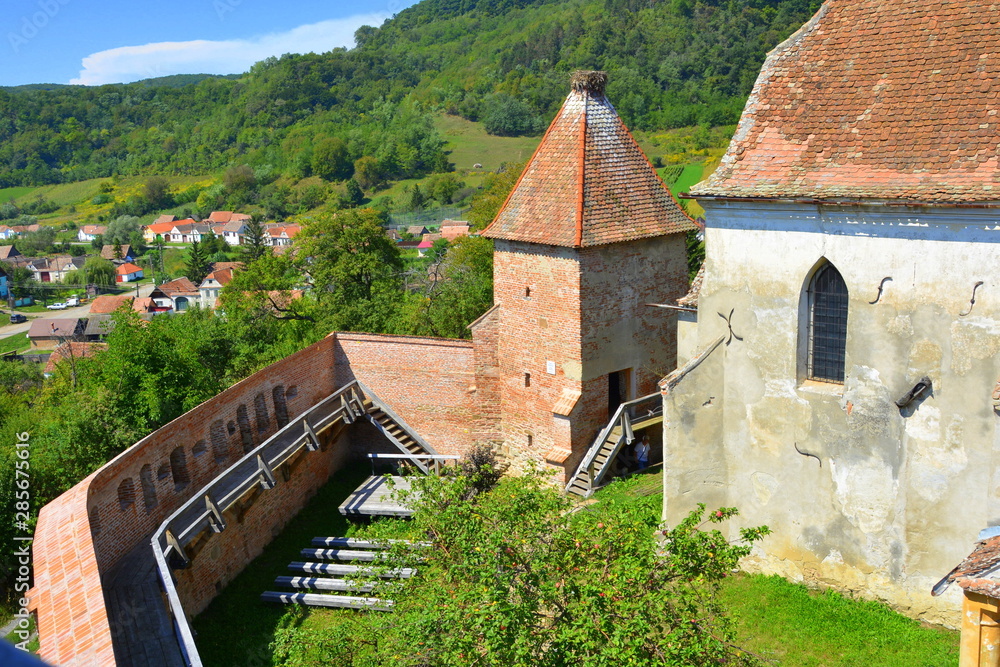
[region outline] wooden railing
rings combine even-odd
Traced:
[[[601,430],[566,487],[567,493],[576,480],[585,472],[588,482],[588,488],[592,490],[599,484],[621,444],[630,444],[634,439],[632,428],[633,423],[660,416],[663,408],[661,394],[657,392],[621,404],[615,412],[605,427]],[[595,460],[614,430],[619,427],[622,429],[615,447],[615,451],[600,469],[595,472]]]
[[[350,424],[361,418],[370,418],[365,401],[377,407],[404,429],[411,438],[430,453],[426,456],[407,454],[398,455],[418,464],[420,459],[437,461],[443,458],[379,398],[360,382],[354,380],[325,398],[288,423],[268,439],[247,453],[196,493],[161,524],[150,539],[161,583],[168,602],[176,633],[186,664],[192,667],[203,667],[172,574],[172,561],[186,566],[191,560],[184,546],[206,529],[219,534],[227,528],[223,514],[256,485],[267,491],[277,484],[274,471],[304,448],[311,453],[321,448],[318,434],[338,420]]]

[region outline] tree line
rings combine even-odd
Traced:
[[[522,0],[424,0],[378,27],[360,28],[355,49],[267,58],[238,78],[210,77],[182,86],[138,84],[79,87],[0,89],[0,187],[67,182],[114,175],[199,174],[246,164],[258,179],[262,173],[345,181],[353,176],[365,191],[392,180],[448,171],[447,153],[431,119],[434,113],[446,112],[483,122],[491,133],[508,135],[540,132],[555,113],[568,90],[567,73],[576,68],[609,70],[608,95],[630,127],[649,130],[693,125],[734,123],[767,51],[803,23],[819,4],[814,0],[578,0],[557,3]],[[135,209],[115,212],[140,215]]]

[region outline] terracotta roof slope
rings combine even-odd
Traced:
[[[768,55],[723,161],[711,177],[691,190],[693,196],[903,200],[917,202],[990,202],[1000,200],[998,89],[1000,85],[1000,52],[996,46],[1000,6],[979,0],[828,0],[804,27]]]
[[[695,225],[679,206],[644,155],[604,94],[605,75],[599,72],[574,73],[573,88],[500,212],[482,235],[490,238],[540,243],[568,247],[586,247],[659,236],[694,229]]]

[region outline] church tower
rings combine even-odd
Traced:
[[[602,72],[578,72],[573,75],[571,91],[503,207],[483,235],[495,241],[494,278],[497,355],[499,366],[500,422],[505,453],[512,458],[532,458],[561,468],[570,476],[595,438],[620,403],[656,391],[656,382],[674,368],[676,356],[675,324],[671,312],[647,304],[672,302],[687,292],[685,233],[695,228],[654,170],[604,94],[606,75]]]

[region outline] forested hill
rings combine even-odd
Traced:
[[[375,180],[410,177],[447,169],[447,160],[429,114],[443,112],[481,121],[495,135],[540,132],[567,92],[567,72],[579,68],[609,70],[608,94],[631,128],[652,129],[735,122],[767,51],[809,19],[817,0],[424,0],[377,28],[365,26],[357,32],[358,48],[317,55],[289,55],[260,62],[239,78],[205,78],[183,86],[184,77],[126,85],[0,89],[0,187],[65,182],[112,175],[204,173],[237,164],[296,177],[311,175],[317,145],[333,157],[327,177],[347,178],[360,158]]]

